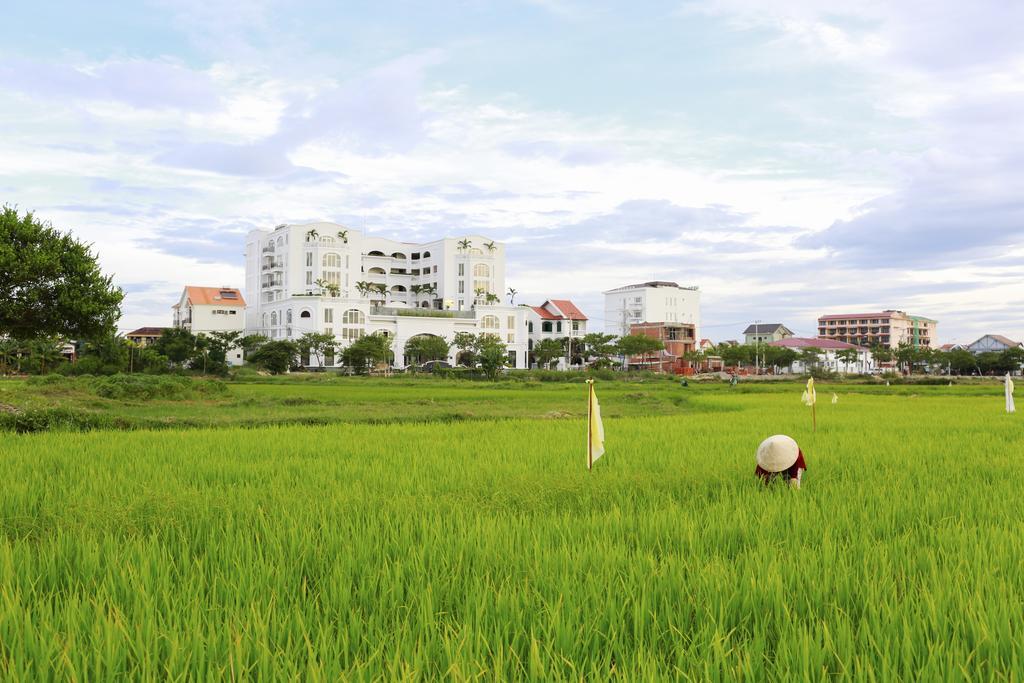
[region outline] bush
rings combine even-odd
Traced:
[[[164,399],[172,400],[213,395],[221,395],[227,392],[227,386],[216,380],[201,380],[180,376],[158,376],[139,374],[125,375],[121,374],[107,377],[97,377],[91,381],[91,390],[98,396],[113,399],[139,399],[143,400]]]
[[[108,416],[88,413],[67,408],[47,408],[43,409],[34,409],[11,413],[0,413],[0,431],[13,431],[19,433],[29,433],[53,430],[82,431],[97,429],[122,427],[118,421]]]

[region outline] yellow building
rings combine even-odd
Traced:
[[[920,316],[913,316],[899,310],[886,310],[881,312],[825,315],[818,318],[818,334],[820,338],[837,340],[866,347],[878,345],[895,349],[902,344],[909,344],[915,347],[931,347],[936,337],[937,321]]]

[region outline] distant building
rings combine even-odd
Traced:
[[[647,355],[631,357],[628,362],[630,367],[675,374],[686,374],[692,365],[684,356],[696,348],[696,332],[693,324],[660,322],[658,323],[642,323],[632,325],[629,331],[630,335],[642,335],[659,340],[664,344],[664,350]]]
[[[142,327],[126,334],[125,338],[130,341],[139,346],[147,346],[152,344],[159,340],[166,328],[160,327]]]
[[[705,338],[700,340],[697,344],[697,350],[706,353],[715,349],[714,343],[708,338]]]
[[[868,347],[878,345],[895,349],[902,344],[909,344],[916,348],[930,347],[936,336],[937,321],[920,316],[913,316],[899,310],[887,310],[876,313],[836,314],[823,316],[818,319],[818,337]]]
[[[605,332],[617,335],[627,335],[632,325],[643,323],[682,323],[692,325],[695,331],[700,329],[700,291],[696,286],[682,287],[675,282],[651,281],[622,287],[604,292],[605,300]]]
[[[326,221],[303,224],[280,224],[269,230],[249,231],[246,250],[246,281],[251,300],[246,311],[246,332],[295,341],[304,334],[314,332],[333,336],[340,350],[366,335],[379,333],[392,339],[395,367],[406,368],[405,347],[409,339],[426,335],[442,337],[450,343],[459,332],[494,335],[507,346],[509,367],[526,368],[527,346],[527,307],[505,304],[505,245],[481,235],[444,238],[425,243],[399,242]],[[301,363],[311,367],[335,367],[342,364],[340,353],[318,359],[303,355]],[[447,361],[455,363],[457,350],[453,348]]]
[[[837,372],[850,373],[869,373],[876,369],[875,362],[869,349],[845,342],[829,339],[792,337],[768,343],[767,346],[790,348],[799,352],[808,348],[816,348],[822,352],[817,367]],[[847,349],[857,350],[857,359],[849,363],[836,357],[839,352]],[[804,361],[798,359],[787,370],[799,374],[807,372],[808,367]]]
[[[218,332],[244,331],[246,303],[239,289],[228,287],[213,287],[185,286],[178,303],[172,307],[174,327],[187,329],[196,335]],[[241,349],[237,347],[228,351],[227,361],[233,365],[239,365],[243,362]]]
[[[531,354],[536,343],[544,339],[570,340],[565,352],[572,357],[560,359],[558,369],[564,369],[570,365],[582,365],[583,359],[579,352],[582,348],[581,339],[587,332],[588,317],[570,300],[558,299],[550,299],[540,306],[529,306],[527,314],[528,348]]]
[[[1000,352],[1009,349],[1024,348],[1024,344],[1012,340],[1002,335],[991,334],[987,334],[975,341],[965,347],[969,351],[974,354],[978,354],[988,352]]]
[[[794,333],[781,323],[757,323],[749,325],[744,331],[746,345],[764,344],[787,338],[793,337]]]
[[[965,346],[961,344],[955,343],[947,343],[940,346],[939,350],[943,352],[948,352],[956,350],[964,350]]]

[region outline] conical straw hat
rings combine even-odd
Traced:
[[[757,464],[764,470],[770,472],[781,472],[792,466],[797,460],[799,456],[799,448],[796,442],[791,437],[783,435],[774,435],[764,440],[758,447],[756,456]]]

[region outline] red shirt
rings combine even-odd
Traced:
[[[765,484],[769,483],[777,476],[786,481],[798,477],[798,471],[802,469],[806,471],[807,468],[802,450],[799,450],[797,459],[793,465],[789,468],[780,472],[769,472],[758,465],[755,471],[755,475],[763,479]]]

